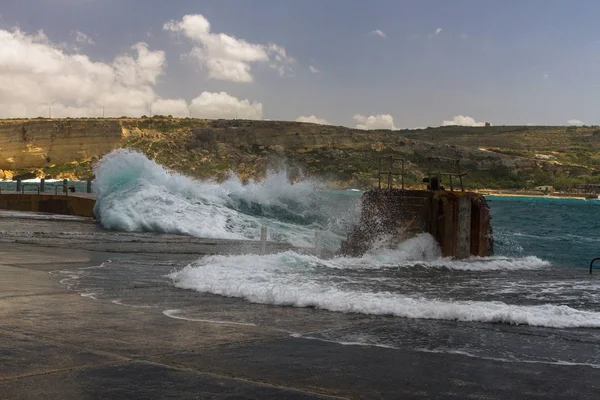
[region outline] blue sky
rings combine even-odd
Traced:
[[[261,105],[260,117],[265,119],[294,120],[300,116],[314,116],[336,125],[354,126],[362,122],[369,127],[379,127],[381,115],[390,115],[396,128],[437,126],[460,115],[498,125],[527,124],[600,124],[598,109],[600,105],[600,28],[596,20],[600,12],[600,3],[593,1],[305,1],[265,0],[258,1],[60,0],[2,0],[0,7],[0,29],[11,32],[18,28],[21,42],[43,29],[46,43],[67,55],[83,54],[92,61],[110,64],[120,55],[135,55],[132,45],[144,41],[149,51],[164,51],[164,60],[155,79],[138,83],[150,87],[155,98],[184,100],[188,105],[203,92],[214,93],[226,92],[231,98]],[[169,30],[163,27],[169,21],[181,22],[186,15],[202,15],[210,24],[210,34],[224,34],[264,48],[270,59],[247,63],[252,82],[229,79],[208,64],[209,53],[218,54],[217,43],[201,59],[190,56],[190,50],[208,43],[186,35],[184,28]],[[280,74],[274,60],[277,54],[266,51],[269,43],[285,49],[285,72]],[[96,109],[75,99],[61,98],[60,105],[65,110]],[[0,79],[16,72],[8,54],[0,62]],[[45,98],[25,98],[24,102],[49,102],[54,93],[49,90]],[[76,43],[76,31],[86,34],[92,41]],[[135,106],[113,103],[135,115]],[[26,105],[13,110],[29,110],[34,106]],[[214,100],[206,95],[204,104]],[[38,79],[52,79],[51,74]],[[373,34],[377,29],[386,35]]]

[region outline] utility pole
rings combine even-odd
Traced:
[[[104,120],[105,116],[105,107],[103,104],[102,109],[102,117]]]

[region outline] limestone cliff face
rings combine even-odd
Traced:
[[[468,172],[467,184],[471,187],[520,187],[553,183],[557,180],[584,177],[586,181],[600,176],[593,153],[587,156],[588,163],[573,163],[569,153],[558,153],[553,160],[539,159],[531,143],[526,150],[510,147],[500,148],[496,146],[517,141],[524,131],[514,128],[438,128],[422,130],[387,131],[365,131],[341,127],[292,122],[268,121],[178,119],[162,117],[136,119],[112,119],[10,120],[0,121],[0,179],[10,179],[14,173],[60,178],[89,177],[94,161],[115,148],[126,147],[137,149],[163,165],[188,175],[204,178],[224,178],[231,170],[243,178],[260,178],[271,168],[285,166],[292,176],[314,176],[340,187],[371,187],[375,180],[380,157],[402,158],[406,160],[405,183],[418,186],[428,167],[428,156],[460,158],[463,172]],[[599,142],[600,130],[591,129],[577,133],[575,144],[584,139],[586,152]],[[492,150],[480,147],[480,142],[494,139]],[[534,133],[543,139],[548,128],[541,127]],[[467,140],[474,142],[472,146],[464,145]],[[453,172],[443,165],[442,170]],[[444,137],[437,139],[438,132]]]
[[[6,120],[0,122],[0,170],[7,170],[40,169],[53,165],[67,164],[73,162],[88,161],[93,158],[100,156],[121,145],[124,141],[122,127],[119,120],[68,120]]]

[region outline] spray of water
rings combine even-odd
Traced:
[[[140,153],[124,149],[118,149],[105,156],[95,167],[97,200],[95,212],[104,228],[127,231],[144,231],[185,234],[199,237],[233,239],[258,239],[261,225],[269,227],[273,239],[300,246],[312,245],[315,230],[325,230],[325,243],[334,246],[339,244],[341,227],[347,225],[358,207],[356,196],[346,196],[346,205],[323,194],[323,185],[309,180],[291,184],[285,172],[269,172],[264,181],[243,183],[233,174],[223,183],[211,181],[197,181],[164,168]]]

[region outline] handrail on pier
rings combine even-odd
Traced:
[[[25,192],[25,188],[28,187],[34,187],[37,189],[37,193],[40,194],[40,186],[36,183],[26,183],[21,186],[21,193],[24,194]]]
[[[378,189],[382,189],[381,181],[382,176],[387,176],[387,190],[391,190],[393,187],[392,176],[401,176],[401,189],[404,190],[405,188],[404,181],[405,167],[406,159],[396,158],[390,156],[388,157],[382,157],[379,159],[378,178]],[[395,171],[397,167],[397,162],[401,162],[401,169],[399,173]],[[384,170],[383,163],[384,159],[388,161],[387,171]]]
[[[600,260],[600,257],[599,257],[592,259],[591,263],[590,261],[589,273],[592,274],[593,265],[595,261]]]
[[[460,159],[451,158],[443,157],[427,157],[428,162],[427,175],[427,182],[431,182],[432,175],[437,177],[438,185],[441,185],[441,176],[448,176],[450,185],[450,190],[454,191],[452,179],[453,177],[458,178],[460,185],[460,189],[464,192],[463,180],[462,178],[468,174],[465,172],[461,172],[460,163]],[[441,165],[442,161],[446,163],[454,164],[456,172],[441,172]],[[432,164],[437,161],[437,173],[434,171],[432,171]]]
[[[55,186],[55,195],[58,195],[59,187],[62,191],[62,194],[66,195],[64,196],[68,196],[68,194],[69,188],[67,184],[58,184],[56,185]]]

